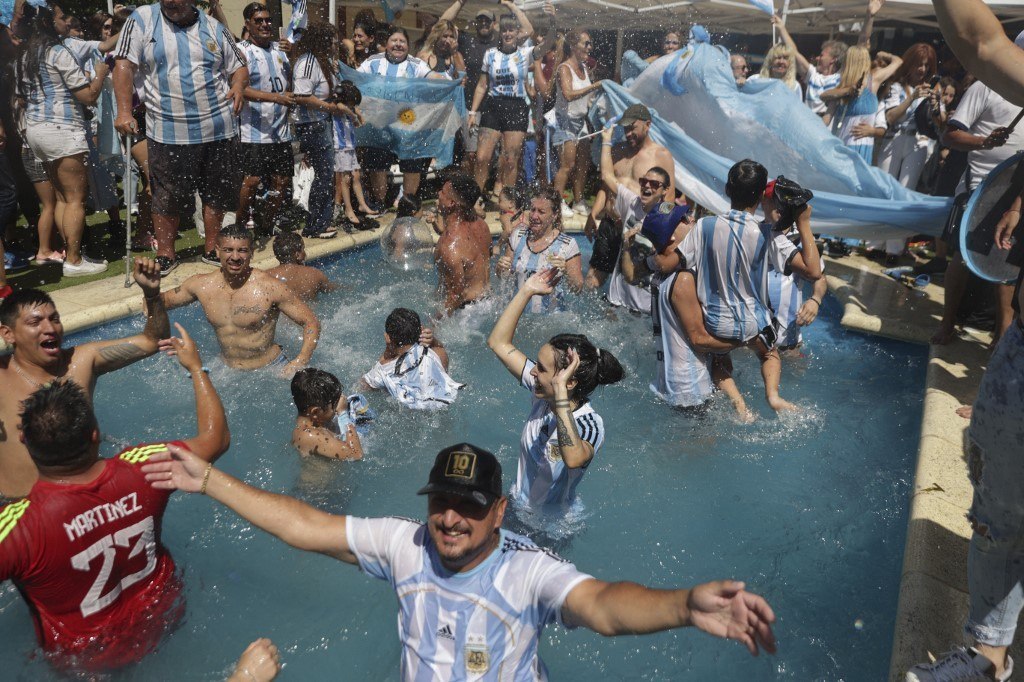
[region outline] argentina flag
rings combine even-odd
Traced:
[[[290,20],[287,28],[285,37],[292,43],[297,42],[301,37],[308,23],[307,8],[307,0],[291,0],[292,7]]]
[[[392,78],[359,72],[343,64],[339,66],[341,79],[352,81],[359,89],[362,95],[361,110],[365,123],[356,129],[356,144],[360,147],[376,147],[390,150],[400,159],[435,158],[438,169],[451,164],[456,133],[460,130],[466,115],[464,92],[460,81],[420,78]]]

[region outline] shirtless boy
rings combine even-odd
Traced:
[[[0,358],[0,445],[0,501],[21,497],[27,494],[38,477],[38,472],[18,434],[20,403],[42,385],[61,378],[73,379],[91,397],[98,377],[157,353],[159,341],[170,336],[168,317],[160,296],[160,270],[155,261],[145,258],[135,260],[134,277],[147,301],[147,321],[141,334],[119,339],[94,342],[62,349],[63,329],[60,317],[49,294],[33,289],[20,290],[4,299],[0,309],[0,335],[14,352]]]
[[[274,238],[273,251],[280,264],[267,272],[287,285],[303,302],[314,301],[319,293],[337,290],[338,285],[330,281],[323,271],[315,267],[305,265],[306,254],[302,237],[294,232],[282,232]]]
[[[174,289],[163,294],[163,303],[169,309],[184,306],[198,300],[217,336],[225,363],[234,369],[253,370],[272,365],[281,365],[281,376],[289,377],[309,362],[319,340],[320,323],[313,311],[281,281],[269,274],[251,267],[253,236],[244,226],[235,225],[221,230],[217,240],[217,251],[222,266],[218,272],[194,275]],[[289,362],[275,339],[277,321],[281,312],[303,328],[303,343],[297,357]]]
[[[473,210],[481,193],[474,180],[464,173],[458,172],[452,174],[442,187],[438,197],[438,210],[444,221],[445,228],[435,249],[435,261],[439,275],[439,290],[443,303],[443,313],[449,314],[483,298],[489,293],[490,258],[491,236],[487,225]]]
[[[641,104],[634,104],[625,110],[618,124],[625,130],[625,142],[612,148],[612,156],[614,173],[618,182],[634,193],[640,194],[639,180],[655,167],[665,169],[670,175],[666,195],[671,202],[675,197],[674,174],[674,161],[668,149],[654,142],[649,135],[652,117],[647,107]],[[615,268],[622,242],[621,216],[611,215],[615,196],[609,196],[603,188],[598,191],[586,224],[585,233],[594,243],[589,269],[585,281],[587,288],[596,288],[601,286]]]

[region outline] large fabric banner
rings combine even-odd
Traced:
[[[307,0],[291,0],[291,15],[285,36],[292,43],[297,42],[300,38],[306,27],[308,22],[307,7]]]
[[[740,159],[751,158],[765,165],[771,178],[782,174],[815,191],[813,210],[815,232],[864,239],[940,234],[951,205],[951,199],[923,195],[900,186],[893,177],[867,164],[856,152],[845,146],[797,96],[777,80],[748,81],[742,88],[736,87],[725,48],[693,40],[685,49],[659,59],[641,72],[627,88],[604,81],[605,96],[594,111],[602,110],[606,118],[619,115],[634,102],[642,102],[653,111],[652,137],[670,150],[674,158],[677,184],[688,196],[717,213],[727,211],[730,203],[723,193],[729,168]],[[632,55],[623,61],[641,62]],[[630,63],[632,69],[642,68],[639,63]]]
[[[359,72],[345,65],[340,66],[341,79],[352,81],[363,95],[360,107],[365,123],[356,129],[356,145],[389,149],[400,159],[435,158],[438,169],[451,163],[456,135],[466,117],[466,111],[463,87],[460,81],[420,78],[392,78]]]

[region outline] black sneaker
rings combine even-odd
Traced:
[[[176,256],[174,259],[164,256],[156,256],[154,260],[159,264],[161,276],[165,277],[177,267],[180,261]]]
[[[203,255],[201,258],[201,262],[218,267],[222,264],[215,250],[211,250]]]

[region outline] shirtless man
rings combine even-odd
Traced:
[[[627,108],[619,122],[625,132],[625,142],[612,148],[612,156],[614,171],[617,181],[636,194],[640,193],[639,181],[652,167],[659,167],[669,172],[669,183],[666,195],[668,201],[675,199],[674,172],[674,161],[667,148],[654,142],[649,135],[652,117],[648,108],[641,104],[635,104]],[[615,269],[622,243],[621,217],[612,215],[613,203],[603,188],[597,194],[585,227],[585,234],[594,244],[590,265],[585,282],[587,289],[599,288]]]
[[[141,334],[119,339],[99,341],[62,349],[63,329],[60,317],[50,296],[44,292],[33,289],[20,290],[5,298],[0,306],[0,335],[13,350],[12,354],[0,357],[0,447],[0,501],[26,496],[38,477],[38,472],[18,434],[22,401],[42,385],[60,378],[70,378],[82,387],[91,399],[97,377],[157,353],[159,341],[170,336],[168,317],[160,295],[160,271],[156,262],[144,257],[135,260],[134,277],[147,301],[147,321]]]
[[[282,232],[274,238],[273,251],[281,265],[270,269],[268,273],[283,282],[304,302],[314,301],[319,293],[333,291],[339,288],[337,284],[329,280],[325,273],[318,268],[305,265],[306,254],[302,237],[294,232]]]
[[[308,363],[317,345],[320,333],[320,323],[313,311],[281,281],[269,274],[251,267],[253,236],[244,226],[235,225],[221,230],[217,240],[217,251],[222,266],[218,272],[194,275],[174,289],[163,294],[163,303],[169,310],[199,301],[218,338],[225,363],[234,369],[251,370],[279,364],[281,376],[289,377]],[[303,345],[297,357],[289,362],[275,339],[278,316],[281,312],[303,328]]]
[[[466,174],[459,172],[452,174],[442,187],[438,197],[438,211],[443,219],[445,228],[435,249],[435,260],[439,275],[439,292],[443,300],[444,313],[449,314],[483,298],[489,293],[490,256],[491,236],[487,226],[474,210],[480,191],[474,180]]]

